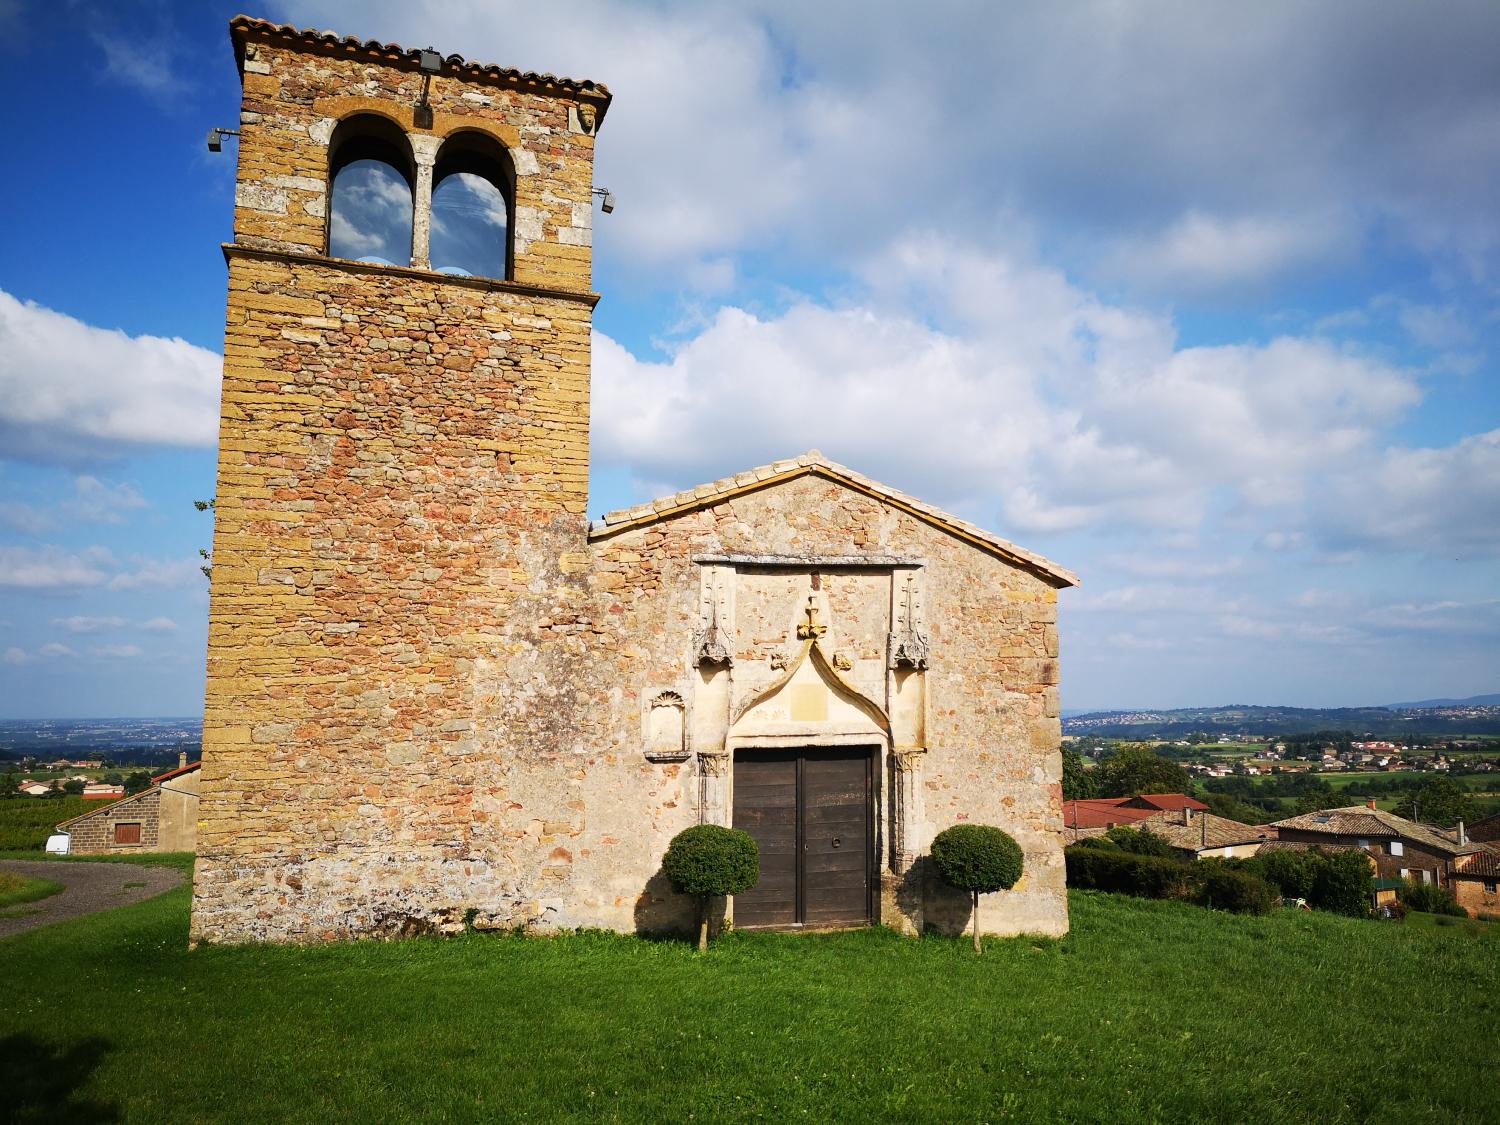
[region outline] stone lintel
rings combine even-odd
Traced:
[[[913,568],[927,566],[927,560],[919,557],[888,555],[797,555],[775,554],[708,554],[700,553],[691,555],[691,562],[703,565],[719,565],[829,569],[838,568]]]

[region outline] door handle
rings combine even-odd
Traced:
[[[841,847],[843,841],[838,837],[834,837],[831,841],[832,848],[837,849]]]

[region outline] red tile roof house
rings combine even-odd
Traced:
[[[1276,822],[1271,826],[1282,841],[1322,845],[1354,845],[1366,851],[1375,858],[1378,875],[1384,879],[1409,879],[1450,886],[1451,875],[1459,859],[1484,850],[1482,845],[1469,842],[1461,823],[1453,834],[1376,809],[1373,799],[1368,804],[1315,811]]]
[[[1065,839],[1067,843],[1105,834],[1110,828],[1123,826],[1145,828],[1163,837],[1187,858],[1245,856],[1253,855],[1263,843],[1276,836],[1268,827],[1248,825],[1210,813],[1206,804],[1185,794],[1141,794],[1133,797],[1064,801]]]
[[[1459,905],[1473,917],[1490,916],[1500,919],[1500,843],[1489,842],[1480,845],[1480,850],[1458,858],[1450,874],[1452,888]]]

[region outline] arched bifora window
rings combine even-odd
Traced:
[[[411,264],[412,244],[414,164],[409,142],[398,126],[379,115],[359,114],[341,121],[330,141],[330,195],[328,213],[328,254],[333,257],[404,266]]]
[[[430,261],[434,271],[495,278],[510,277],[514,179],[513,166],[504,148],[490,136],[472,131],[461,131],[445,139],[434,167],[430,236]]]

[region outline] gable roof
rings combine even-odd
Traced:
[[[1106,828],[1133,824],[1157,814],[1157,810],[1146,808],[1135,808],[1125,805],[1129,798],[1067,800],[1063,802],[1063,818],[1065,829]]]
[[[1130,798],[1126,801],[1130,807],[1146,807],[1163,811],[1181,811],[1188,809],[1207,811],[1208,805],[1183,793],[1162,793],[1158,794],[1141,794]]]
[[[1411,821],[1384,810],[1369,808],[1366,804],[1311,812],[1274,822],[1273,827],[1360,837],[1399,837],[1453,855],[1466,854],[1478,850],[1478,845],[1459,845],[1453,837],[1437,829]]]
[[[164,781],[198,770],[201,766],[201,760],[190,762],[182,766],[176,767],[151,778],[152,784],[159,784]]]
[[[108,803],[77,816],[56,824],[56,830],[62,830],[83,820],[92,817],[112,812],[128,804],[139,801],[152,792],[151,787],[139,792]]]
[[[1079,576],[1057,564],[966,521],[827,459],[815,449],[796,457],[777,461],[632,507],[609,512],[591,526],[590,540],[606,539],[620,533],[676,517],[684,513],[807,476],[820,477],[869,496],[909,514],[938,529],[1036,573],[1060,587],[1079,585]]]
[[[1194,851],[1270,841],[1274,836],[1274,830],[1264,825],[1249,825],[1210,813],[1203,813],[1194,817],[1192,824],[1185,824],[1164,812],[1153,814],[1137,826],[1164,838],[1175,848]]]

